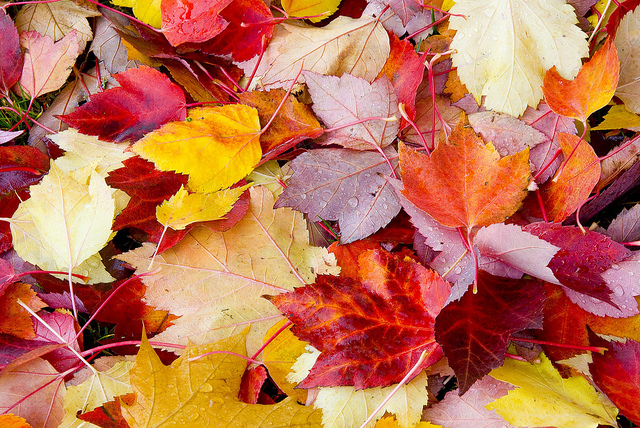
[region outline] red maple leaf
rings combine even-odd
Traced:
[[[170,81],[168,77],[156,70],[145,66],[114,75],[120,86],[92,95],[89,102],[79,107],[70,114],[57,117],[84,134],[98,136],[101,140],[119,142],[130,140],[137,140],[147,133],[154,130],[167,122],[184,120],[186,116],[186,100],[180,87]]]
[[[460,300],[451,302],[443,308],[436,320],[436,340],[441,345],[458,380],[460,395],[464,394],[474,383],[492,370],[501,366],[504,360],[510,335],[525,329],[542,327],[542,314],[545,295],[540,280],[516,280],[499,277],[480,271],[478,277],[478,293],[465,293]]]
[[[321,386],[353,385],[357,389],[385,386],[399,382],[417,362],[424,350],[428,353],[420,368],[425,368],[441,359],[442,351],[434,336],[434,321],[450,292],[450,285],[435,273],[409,258],[402,259],[383,250],[371,250],[359,255],[360,280],[324,275],[318,276],[315,283],[289,293],[267,298],[294,322],[292,330],[300,339],[309,342],[322,352],[309,375],[299,386],[305,388]]]

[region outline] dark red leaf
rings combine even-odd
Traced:
[[[637,403],[640,396],[640,342],[628,339],[624,343],[614,341],[608,342],[589,330],[589,337],[591,346],[599,346],[609,348],[604,354],[592,353],[593,362],[589,364],[589,370],[595,383],[618,408],[625,417],[635,424],[640,424],[640,408]]]
[[[168,122],[184,120],[186,116],[185,97],[181,89],[170,81],[168,77],[156,70],[146,66],[128,70],[114,76],[121,87],[111,89],[92,95],[89,102],[79,107],[72,113],[58,117],[64,122],[77,129],[84,134],[97,136],[106,141],[120,142],[130,140],[134,141],[140,138],[145,134]]]
[[[606,302],[613,304],[610,297],[612,292],[600,274],[616,263],[630,256],[631,252],[622,245],[601,234],[589,230],[584,235],[579,228],[552,223],[533,223],[524,227],[522,229],[560,248],[551,260],[548,266],[561,284],[570,289]]]
[[[540,280],[515,280],[499,277],[480,271],[478,278],[478,293],[466,292],[460,300],[451,302],[444,307],[436,319],[436,340],[442,347],[447,358],[457,377],[460,395],[464,394],[474,383],[492,370],[501,366],[504,360],[510,335],[525,329],[542,328],[542,314],[545,295]]]
[[[29,198],[29,193],[26,191],[22,191],[17,194],[15,193],[0,194],[0,217],[11,218],[21,202]],[[12,241],[12,237],[10,229],[10,223],[5,221],[0,221],[0,254],[12,248],[13,244]]]
[[[7,15],[3,9],[0,13],[0,93],[7,94],[9,89],[18,81],[22,73],[23,59],[19,41],[18,33],[12,19]]]
[[[25,188],[41,180],[43,174],[47,172],[50,164],[49,157],[34,147],[26,146],[0,146],[0,194],[16,190]]]
[[[365,251],[359,258],[359,280],[325,275],[318,276],[315,283],[275,297],[269,296],[269,300],[294,322],[292,332],[301,339],[309,342],[322,352],[309,375],[299,386],[305,388],[321,386],[353,385],[357,389],[385,386],[399,382],[417,362],[424,350],[428,354],[420,367],[424,368],[438,361],[443,352],[435,341],[433,331],[435,318],[448,296],[451,286],[435,273],[410,259],[404,259],[382,250]]]
[[[122,415],[121,410],[120,400],[135,402],[135,395],[133,393],[118,397],[114,400],[103,403],[102,406],[88,412],[78,415],[78,419],[89,422],[102,428],[129,428],[130,426]]]

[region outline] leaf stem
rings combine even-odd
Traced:
[[[272,335],[255,353],[251,358],[251,360],[255,360],[264,349],[279,335],[285,330],[292,325],[293,325],[292,321],[288,320],[285,324]],[[252,362],[248,361],[247,366]]]

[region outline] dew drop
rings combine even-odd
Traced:
[[[307,195],[304,193],[303,192],[300,196],[301,199],[306,199]]]
[[[354,208],[358,206],[359,201],[357,197],[350,197],[352,198],[348,199],[347,203],[350,207]]]
[[[209,393],[207,392],[212,392],[213,388],[211,384],[207,383],[205,383],[201,386],[200,391],[202,392]]]

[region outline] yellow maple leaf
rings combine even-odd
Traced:
[[[593,130],[617,130],[622,128],[632,130],[636,132],[640,130],[640,116],[631,112],[623,105],[613,105],[604,117],[602,122],[597,126],[590,129]]]
[[[600,424],[616,426],[616,416],[618,411],[606,397],[596,391],[585,378],[578,375],[564,380],[543,353],[539,364],[532,364],[507,358],[503,366],[492,371],[489,375],[518,387],[504,396],[485,406],[488,410],[494,410],[512,425],[519,426],[553,426],[559,428],[590,427],[595,428]]]
[[[156,208],[156,216],[158,220],[163,226],[171,228],[175,230],[181,230],[191,223],[221,219],[228,212],[233,208],[233,206],[242,194],[250,185],[243,186],[210,193],[188,193],[183,185],[177,193]]]
[[[261,149],[259,141],[260,124],[257,109],[240,104],[218,107],[208,107],[193,109],[185,121],[172,122],[149,134],[132,146],[132,150],[144,158],[153,162],[160,170],[175,171],[189,175],[188,187],[194,192],[207,193],[229,187],[250,173],[261,158]]]
[[[78,169],[66,174],[52,160],[49,172],[40,183],[30,188],[31,197],[20,204],[13,217],[9,219],[15,250],[23,259],[45,270],[70,271],[83,275],[89,274],[91,283],[109,281],[113,280],[104,268],[97,253],[109,241],[115,209],[113,191],[96,171],[89,167]]]
[[[315,18],[309,18],[309,21],[314,22],[318,22],[327,18],[337,10],[341,0],[283,0],[281,3],[284,10],[292,17],[298,17],[313,16],[322,14],[323,15]]]
[[[156,28],[161,28],[161,0],[113,0],[113,3],[118,6],[129,7],[133,9],[133,13],[139,20]]]
[[[134,366],[130,373],[131,385],[136,395],[136,402],[131,405],[121,403],[123,415],[132,428],[141,427],[207,426],[211,427],[228,426],[321,427],[321,411],[301,405],[290,397],[274,405],[249,404],[241,402],[238,397],[242,375],[246,367],[246,361],[230,352],[246,356],[245,345],[248,328],[241,333],[212,344],[197,346],[187,346],[183,355],[169,366],[164,366],[143,333],[141,346]],[[195,359],[205,353],[224,351]]]

